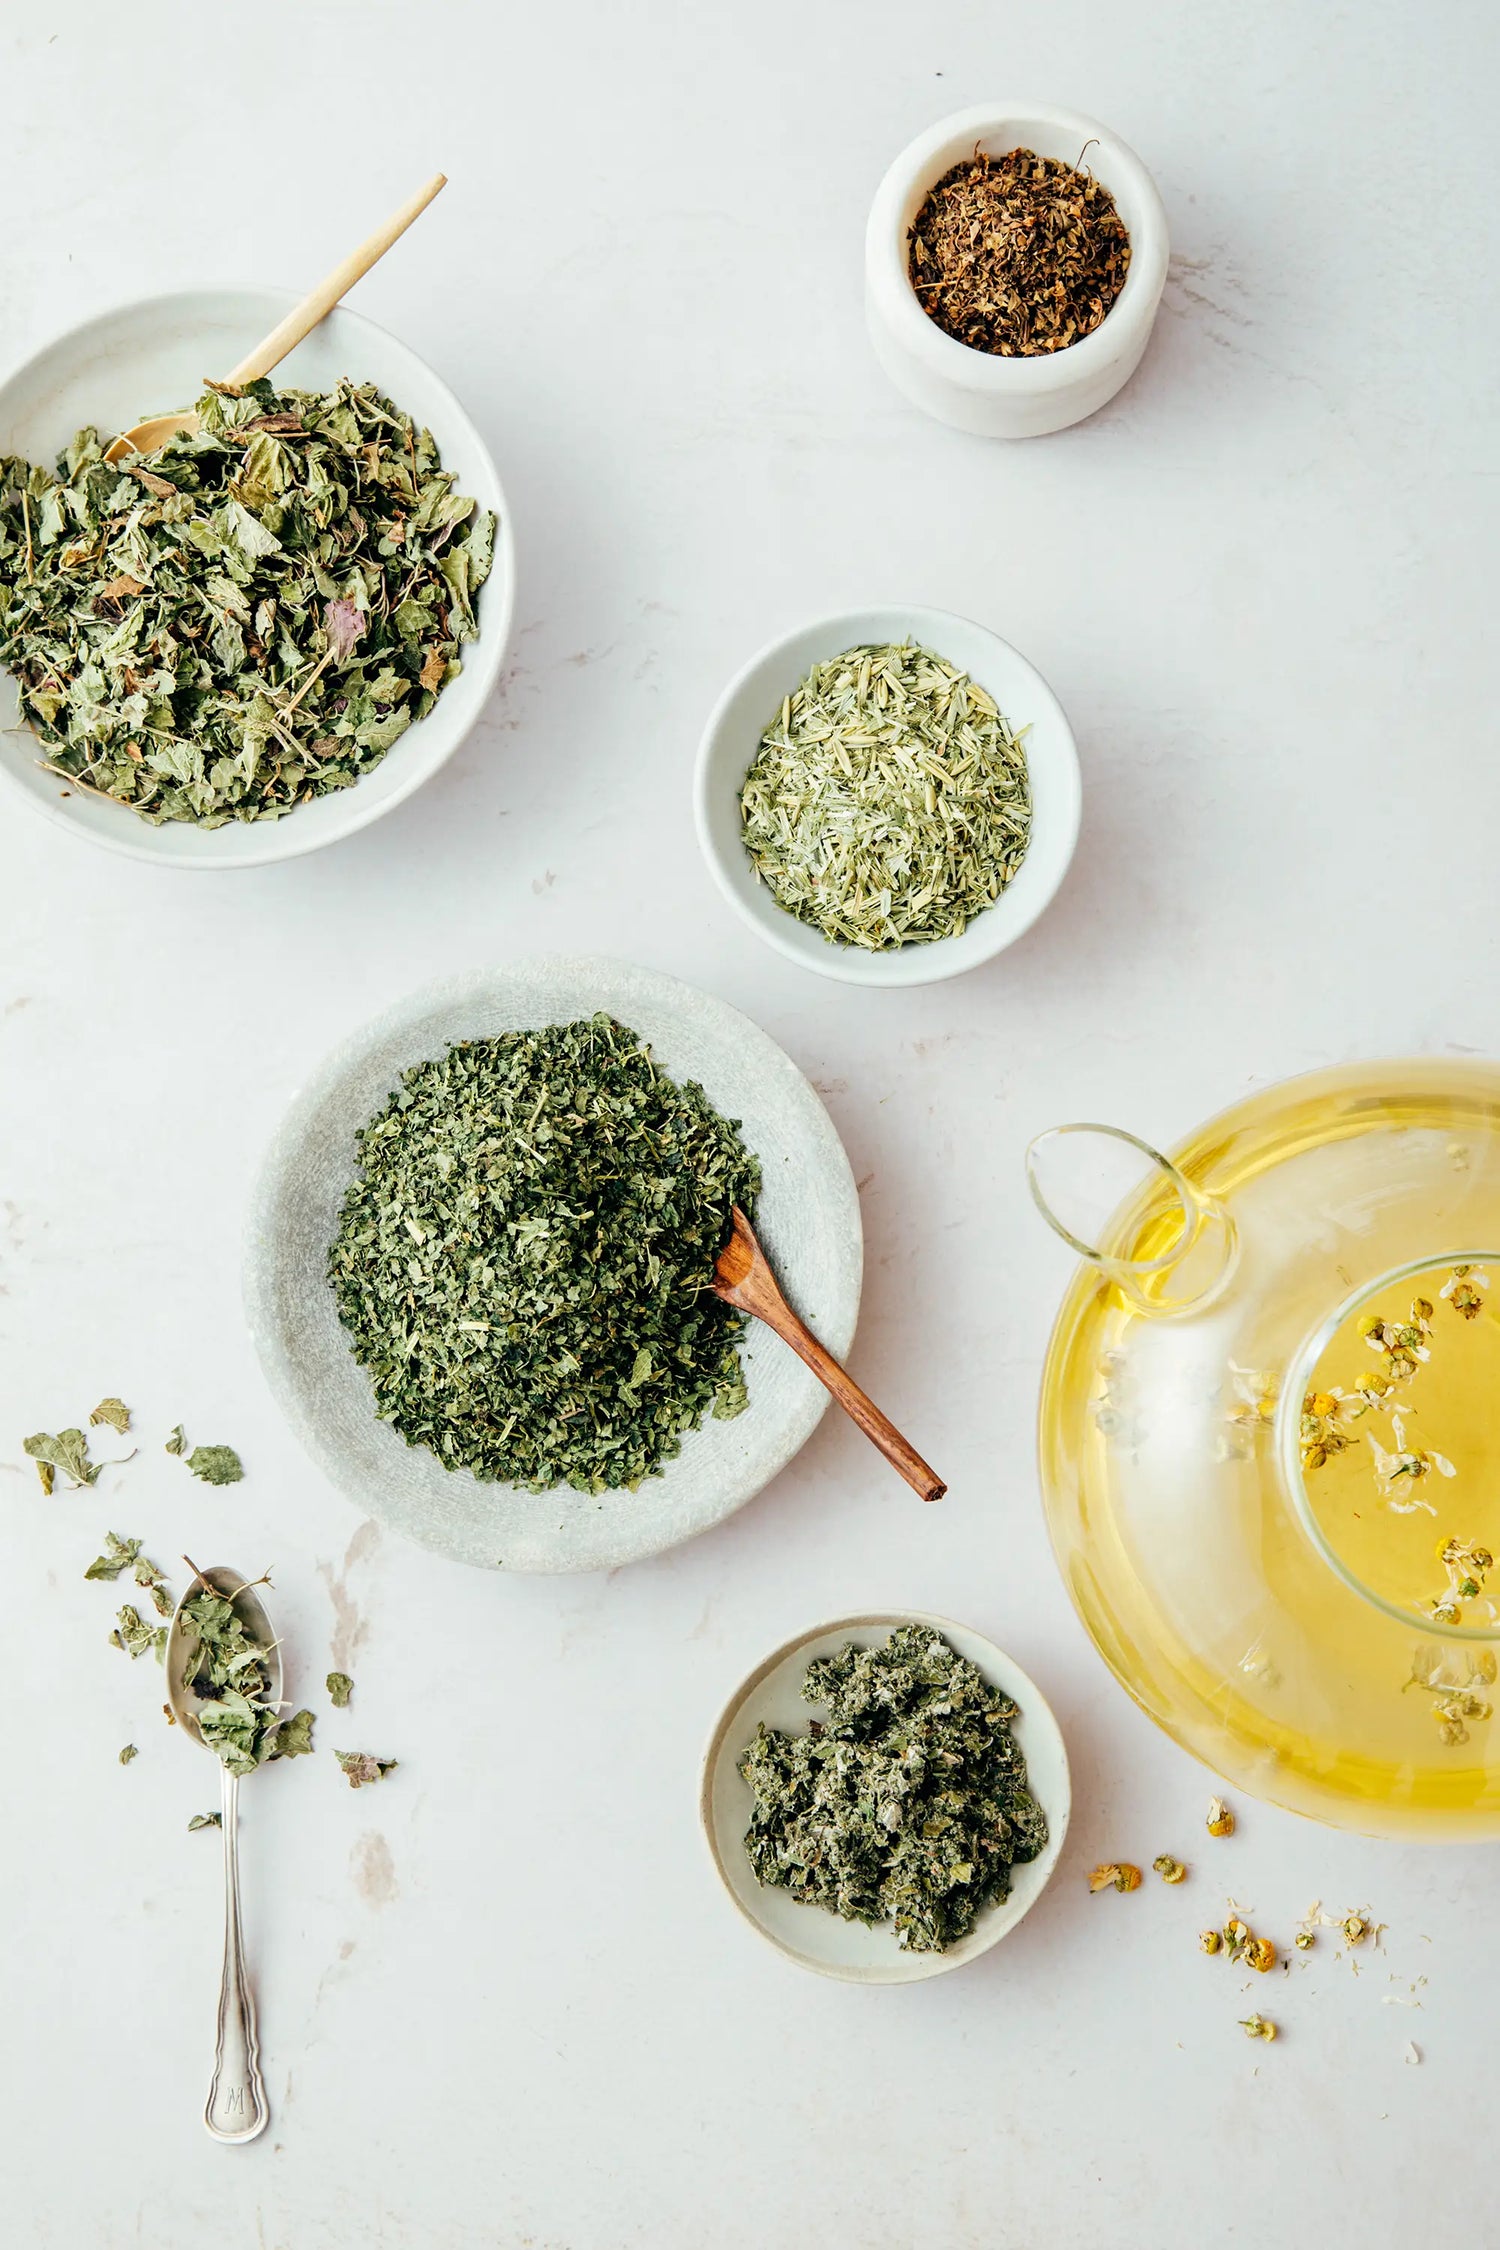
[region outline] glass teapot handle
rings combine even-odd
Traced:
[[[1027,1180],[1034,1203],[1055,1232],[1145,1315],[1168,1315],[1206,1307],[1228,1283],[1238,1255],[1234,1224],[1217,1200],[1147,1142],[1124,1130],[1090,1122],[1053,1127],[1033,1138],[1026,1152]]]

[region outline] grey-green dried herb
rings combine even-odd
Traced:
[[[378,1781],[397,1766],[398,1761],[380,1759],[363,1752],[336,1751],[335,1755],[351,1787],[356,1788]]]
[[[743,1320],[712,1293],[712,1273],[736,1204],[752,1214],[760,1168],[696,1083],[674,1084],[634,1032],[605,1016],[453,1045],[445,1056],[408,1069],[390,1103],[356,1135],[360,1174],[346,1196],[328,1267],[340,1317],[373,1384],[377,1413],[449,1467],[539,1490],[564,1482],[586,1493],[630,1486],[658,1470],[707,1412],[728,1417],[747,1403],[736,1343]]]
[[[54,1472],[61,1469],[75,1489],[95,1483],[104,1464],[92,1462],[89,1458],[87,1434],[79,1428],[68,1428],[54,1435],[39,1432],[23,1440],[24,1452],[36,1462],[44,1493],[49,1495],[54,1491]]]
[[[51,472],[15,458],[0,459],[0,660],[17,678],[22,709],[61,779],[126,804],[152,824],[176,819],[208,827],[278,816],[371,770],[459,671],[459,645],[477,636],[475,601],[492,563],[495,521],[442,470],[435,441],[372,387],[342,380],[326,393],[276,388],[264,380],[240,387],[213,384],[198,402],[198,430],[173,438],[149,460],[107,464],[97,431],[81,429]]]
[[[330,1671],[326,1679],[326,1688],[334,1707],[342,1709],[349,1705],[352,1695],[353,1682],[349,1675],[339,1671]]]
[[[183,1603],[183,1617],[196,1636],[196,1646],[185,1665],[184,1686],[196,1697],[195,1716],[204,1739],[231,1773],[246,1775],[273,1754],[279,1706],[271,1699],[270,1651],[248,1633],[235,1600],[204,1584]]]
[[[91,1425],[107,1425],[122,1433],[127,1433],[131,1427],[131,1410],[117,1397],[108,1397],[101,1400],[92,1411],[89,1418]]]
[[[1011,1730],[1018,1707],[931,1628],[908,1623],[871,1650],[851,1645],[810,1665],[801,1692],[808,1704],[827,1706],[828,1718],[795,1737],[762,1726],[739,1762],[755,1803],[744,1845],[760,1882],[786,1888],[799,1900],[868,1924],[892,1923],[903,1949],[942,1952],[970,1931],[982,1909],[1009,1896],[1013,1867],[1038,1857],[1047,1840],[1047,1818],[1028,1788],[1025,1760]]]
[[[207,1813],[201,1813],[192,1817],[187,1825],[189,1832],[210,1828],[222,1828],[222,1815],[218,1810]]]
[[[811,669],[764,732],[741,791],[742,834],[751,865],[781,907],[836,942],[878,951],[955,936],[1000,896],[1024,859],[1030,835],[1031,801],[1024,745],[983,689],[939,655],[909,643],[857,646]]]
[[[183,1425],[178,1423],[165,1443],[164,1449],[169,1455],[181,1456],[187,1451]]]
[[[244,1475],[242,1463],[234,1449],[225,1445],[196,1446],[187,1458],[187,1466],[193,1475],[203,1481],[217,1485],[225,1485],[241,1481]]]
[[[105,1551],[90,1564],[84,1573],[85,1579],[97,1581],[117,1581],[126,1569],[130,1570],[137,1585],[149,1591],[159,1616],[170,1617],[174,1606],[164,1573],[140,1553],[140,1539],[124,1539],[112,1532],[107,1532]]]
[[[123,1766],[127,1765],[138,1756],[138,1748],[133,1743],[123,1746],[118,1755],[118,1762]]]

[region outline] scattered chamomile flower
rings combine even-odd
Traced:
[[[1260,1937],[1251,1937],[1243,1948],[1243,1959],[1246,1965],[1258,1973],[1266,1973],[1274,1966],[1277,1958],[1276,1948],[1271,1940]]]
[[[1220,1953],[1223,1947],[1222,1933],[1218,1929],[1209,1928],[1200,1932],[1199,1939],[1200,1950],[1206,1955],[1212,1956]]]
[[[1162,1854],[1153,1860],[1153,1870],[1158,1873],[1164,1883],[1173,1886],[1181,1884],[1185,1879],[1188,1871],[1184,1863],[1169,1854]]]
[[[1112,1887],[1123,1894],[1139,1887],[1142,1879],[1139,1868],[1129,1863],[1107,1863],[1096,1867],[1088,1876],[1088,1885],[1091,1895]]]
[[[1241,2026],[1248,2037],[1269,2043],[1275,2040],[1278,2035],[1278,2028],[1275,2023],[1258,2014],[1254,2014],[1244,2019],[1239,2019]]]
[[[1206,1824],[1208,1833],[1215,1837],[1226,1837],[1234,1833],[1236,1823],[1234,1814],[1222,1798],[1214,1797],[1210,1803]]]

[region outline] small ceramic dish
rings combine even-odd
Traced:
[[[347,789],[330,793],[276,820],[229,823],[211,831],[180,821],[153,827],[130,809],[74,789],[38,765],[45,748],[19,721],[15,683],[0,671],[0,780],[57,825],[102,846],[154,863],[193,868],[250,867],[299,856],[354,833],[404,801],[450,757],[476,722],[495,685],[508,643],[514,600],[515,559],[509,508],[491,456],[477,429],[447,387],[412,350],[359,313],[339,305],[278,367],[273,380],[300,388],[327,388],[342,375],[373,383],[435,435],[444,468],[454,470],[458,488],[498,516],[493,568],[478,598],[479,638],[461,648],[462,673],[446,687],[429,715],[404,734],[378,766]],[[89,424],[113,433],[151,413],[193,403],[206,377],[230,368],[293,307],[291,291],[247,289],[186,292],[122,305],[75,328],[45,347],[0,384],[0,455],[16,454],[49,467],[77,428]]]
[[[1169,242],[1165,211],[1152,178],[1132,149],[1100,123],[1067,110],[1020,101],[980,106],[951,115],[914,140],[894,161],[878,188],[867,224],[865,262],[867,323],[873,347],[887,375],[913,404],[953,427],[980,435],[1016,438],[1058,431],[1095,413],[1121,389],[1139,365],[1154,323],[1167,271]],[[1130,238],[1130,262],[1123,290],[1098,327],[1087,336],[1053,354],[1010,358],[979,351],[946,334],[925,312],[909,280],[908,232],[929,190],[953,165],[971,156],[976,147],[995,158],[1021,146],[1053,160],[1086,167],[1111,193]]]
[[[709,719],[697,758],[694,810],[700,846],[718,885],[733,908],[758,935],[794,962],[845,982],[885,987],[919,985],[955,976],[996,956],[1029,929],[1059,889],[1076,846],[1081,810],[1081,787],[1076,747],[1067,718],[1047,683],[1023,655],[987,628],[949,613],[918,607],[889,606],[832,615],[768,644],[732,680]],[[1032,795],[1031,838],[1019,869],[999,898],[957,936],[880,951],[836,943],[780,906],[755,872],[743,842],[740,794],[762,734],[810,667],[857,645],[897,643],[909,637],[971,674],[1023,738]]]
[[[735,1905],[762,1937],[801,1968],[862,1984],[903,1984],[930,1978],[979,1957],[1015,1928],[1045,1888],[1062,1852],[1072,1805],[1067,1754],[1055,1717],[1033,1681],[985,1636],[945,1618],[913,1610],[861,1614],[814,1627],[778,1648],[736,1689],[714,1731],[703,1763],[699,1814],[714,1866]],[[1010,1896],[983,1911],[969,1935],[943,1953],[910,1953],[899,1948],[892,1929],[851,1922],[756,1879],[743,1846],[753,1803],[737,1764],[762,1723],[790,1734],[805,1733],[816,1712],[799,1694],[809,1663],[852,1642],[862,1648],[881,1644],[895,1626],[908,1623],[931,1627],[1019,1707],[1014,1733],[1026,1757],[1029,1783],[1049,1822],[1048,1842],[1038,1859],[1015,1869]]]
[[[385,1102],[405,1069],[443,1053],[450,1042],[574,1020],[604,1010],[638,1033],[673,1079],[698,1081],[720,1114],[737,1121],[764,1174],[755,1226],[790,1300],[836,1357],[845,1358],[854,1334],[862,1272],[862,1222],[850,1164],[830,1118],[802,1073],[761,1029],[724,1003],[680,981],[617,960],[541,958],[486,970],[417,991],[345,1040],[296,1097],[267,1154],[251,1199],[245,1245],[246,1314],[271,1390],[312,1460],[362,1509],[436,1551],[481,1567],[540,1572],[603,1570],[662,1551],[720,1522],[760,1490],[804,1444],[830,1402],[823,1388],[781,1340],[751,1321],[739,1344],[750,1404],[732,1420],[706,1420],[640,1489],[583,1495],[563,1485],[537,1494],[449,1469],[376,1416],[368,1375],[353,1357],[325,1274],[327,1253],[356,1164],[354,1135]]]

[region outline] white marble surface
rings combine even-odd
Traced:
[[[1089,1900],[1081,1875],[1100,1854],[1194,1848],[1208,1779],[1133,1712],[1076,1626],[1048,1556],[1031,1462],[1036,1372],[1067,1262],[1028,1209],[1018,1165],[1027,1136],[1060,1116],[1104,1114],[1168,1138],[1251,1084],[1337,1056],[1496,1045],[1494,570],[1494,16],[1486,6],[1067,0],[1037,10],[766,0],[754,10],[396,1],[235,10],[95,3],[8,12],[0,37],[8,191],[0,289],[7,360],[115,297],[209,280],[308,280],[435,164],[454,184],[358,301],[427,352],[487,430],[516,505],[521,581],[515,660],[485,725],[417,800],[347,845],[281,869],[195,880],[105,858],[6,808],[0,851],[0,1422],[9,1692],[0,1883],[0,2157],[8,2241],[63,2250],[342,2250],[342,2245],[1045,2250],[1480,2238],[1493,2050],[1494,1852],[1372,1846],[1252,1808],[1192,1893]],[[264,1394],[239,1315],[237,1232],[247,1176],[291,1089],[350,1024],[418,980],[529,949],[616,950],[699,980],[754,1015],[822,1085],[862,1181],[870,1263],[854,1370],[946,1469],[951,1497],[924,1513],[833,1417],[777,1484],[717,1534],[607,1580],[519,1581],[470,1573],[374,1533],[307,1466]],[[730,919],[694,854],[687,777],[702,715],[747,651],[806,614],[872,599],[922,600],[981,615],[1034,657],[1074,717],[1085,766],[1085,838],[1064,894],[1022,945],[967,981],[907,994],[851,991],[797,972]],[[997,1638],[1048,1688],[1076,1759],[1076,1826],[1056,1885],[1016,1935],[971,1969],[907,1990],[856,1991],[800,1975],[753,1940],[718,1893],[695,1829],[696,1758],[722,1697],[754,1660],[803,1624],[870,1604],[948,1610]],[[1071,433],[1007,451],[917,420],[878,376],[860,326],[860,237],[868,195],[896,147],[945,110],[1015,88],[1103,114],[1157,173],[1177,247],[1164,315],[1139,377],[1107,412]],[[213,1780],[158,1719],[154,1679],[107,1648],[108,1592],[79,1579],[105,1525],[214,1560],[272,1561],[295,1681],[347,1658],[359,1703],[322,1732],[402,1761],[380,1790],[351,1796],[324,1757],[246,1790],[245,1870],[274,2125],[250,2150],[215,2149],[199,2125],[218,1946],[216,1849],[183,1829]],[[1262,2053],[1233,2027],[1242,2006],[1192,1944],[1224,1886],[1283,1931],[1312,1897],[1371,1904],[1390,1925],[1387,1959],[1356,1980],[1326,1953],[1277,1998],[1289,2036]],[[135,1403],[152,1438],[144,1459],[93,1493],[41,1501],[19,1442],[112,1390]],[[177,1419],[243,1449],[250,1476],[230,1493],[190,1485],[154,1434]],[[1420,2013],[1383,2004],[1389,1974],[1429,1977]]]

